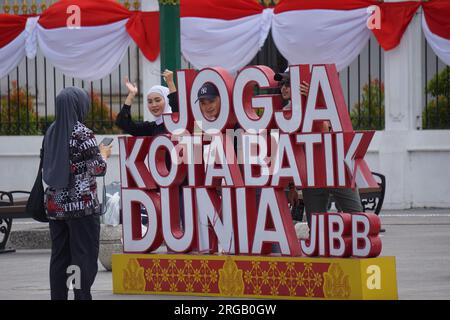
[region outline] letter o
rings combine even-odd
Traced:
[[[171,185],[174,181],[177,175],[178,171],[178,161],[173,161],[178,158],[177,151],[173,143],[167,136],[162,135],[156,137],[152,142],[150,146],[148,163],[151,174],[158,185],[162,187],[167,187]],[[169,172],[166,166],[165,159],[161,162],[154,158],[160,148],[164,148],[171,153],[172,164]],[[160,170],[165,171],[166,174],[161,174]],[[153,158],[152,160],[150,157],[151,155]]]

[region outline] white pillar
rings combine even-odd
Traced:
[[[421,127],[421,116],[423,92],[422,81],[422,37],[421,18],[422,11],[420,7],[405,32],[398,47],[390,51],[385,52],[384,58],[385,64],[385,103],[386,131],[411,130],[415,130]]]
[[[421,117],[423,92],[422,81],[422,61],[421,9],[419,9],[414,16],[404,34],[398,47],[384,53],[385,89],[385,131],[378,133],[382,135],[379,152],[379,171],[386,176],[386,194],[384,207],[392,209],[401,209],[410,208],[412,203],[410,156],[408,148],[414,135],[414,131],[421,127]],[[388,2],[400,2],[391,0]]]
[[[154,118],[152,114],[148,111],[147,106],[147,93],[152,86],[161,84],[161,77],[155,73],[160,73],[160,56],[153,62],[148,61],[140,52],[140,58],[142,62],[142,69],[143,74],[142,79],[143,79],[142,84],[143,103],[142,107],[144,111],[144,120],[148,121],[152,121]],[[159,11],[159,5],[158,0],[142,0],[142,11]]]

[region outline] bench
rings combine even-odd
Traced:
[[[364,188],[360,189],[360,196],[363,207],[365,212],[369,211],[379,215],[384,201],[386,184],[386,180],[384,175],[378,173],[372,172],[372,175],[378,180],[378,188]]]
[[[377,181],[379,187],[373,188],[360,188],[359,191],[362,206],[364,212],[372,212],[379,216],[384,201],[386,184],[386,180],[384,175],[378,173],[372,172],[372,176],[373,175]],[[303,198],[300,190],[299,192],[299,204],[295,216],[299,219],[303,218],[304,207]],[[335,201],[331,195],[329,202],[328,208],[330,209],[332,205]],[[381,228],[380,232],[384,232],[385,230]],[[339,209],[336,204],[335,205],[339,211]]]
[[[15,249],[11,248],[6,248],[7,243],[11,232],[12,224],[13,219],[31,218],[31,215],[26,212],[26,205],[28,200],[28,196],[25,196],[14,198],[14,195],[18,194],[29,195],[29,192],[25,191],[0,191],[0,254],[2,253],[15,252]]]

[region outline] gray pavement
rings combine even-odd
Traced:
[[[397,265],[397,283],[400,300],[410,299],[414,300],[433,299],[450,299],[450,209],[414,209],[412,210],[390,211],[385,210],[381,215],[382,223],[387,232],[382,234],[383,256],[395,256]],[[14,253],[0,254],[0,299],[23,299],[28,300],[49,299],[48,269],[50,256],[50,250],[19,250]],[[112,295],[112,274],[106,271],[99,264],[99,272],[93,287],[93,298],[98,300],[157,299],[214,299],[210,297],[189,297],[159,296],[147,295],[143,296],[121,295]],[[24,231],[43,227],[28,220],[18,221],[14,225],[13,230]]]

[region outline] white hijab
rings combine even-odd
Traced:
[[[147,96],[153,93],[157,93],[158,94],[164,98],[165,105],[163,113],[159,116],[154,118],[157,125],[159,125],[163,123],[163,119],[162,114],[172,113],[172,110],[170,105],[168,96],[170,92],[168,88],[163,86],[157,85],[155,86],[154,86],[148,91]]]

